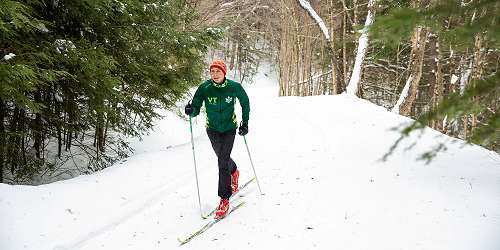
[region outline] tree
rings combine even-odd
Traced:
[[[362,69],[362,65],[365,57],[368,44],[368,32],[369,26],[373,23],[374,15],[374,4],[375,0],[370,0],[368,3],[368,13],[366,18],[365,25],[364,29],[361,31],[361,35],[359,39],[357,52],[353,70],[349,82],[347,86],[347,93],[351,95],[356,95],[359,90],[359,86],[361,78]]]
[[[426,46],[427,34],[428,34],[426,28],[420,27],[416,27],[414,33],[412,37],[412,49],[409,66],[408,70],[410,73],[399,99],[395,106],[393,107],[392,112],[399,113],[406,116],[410,115],[412,108],[417,97],[419,84],[421,79],[422,75],[425,47]]]
[[[345,84],[344,80],[340,76],[340,72],[339,65],[335,51],[335,47],[328,29],[325,24],[323,20],[316,12],[309,2],[306,0],[298,0],[301,7],[305,9],[311,18],[316,22],[323,34],[328,44],[327,48],[329,52],[331,60],[332,78],[332,85],[335,93],[340,93],[340,90]]]
[[[472,126],[470,133],[464,133],[458,136],[469,142],[475,143],[499,151],[499,129],[500,123],[498,108],[500,92],[498,64],[488,63],[499,59],[499,39],[500,34],[499,23],[500,4],[496,1],[486,0],[471,1],[467,3],[446,0],[431,2],[431,5],[414,8],[402,6],[391,8],[383,18],[377,19],[372,30],[379,42],[384,42],[388,47],[393,47],[408,35],[408,30],[417,27],[424,27],[439,38],[440,43],[446,43],[450,50],[446,52],[450,58],[441,58],[444,53],[440,48],[441,55],[432,60],[447,60],[452,63],[457,53],[462,58],[455,69],[466,65],[465,73],[461,73],[462,90],[458,91],[451,85],[447,93],[438,104],[431,107],[420,115],[414,123],[402,129],[402,135],[397,141],[386,156],[390,155],[396,146],[413,131],[421,129],[433,121],[458,120],[465,116],[463,127],[468,132],[467,126]],[[444,147],[440,145],[436,149],[423,154],[422,158],[429,160]],[[453,83],[457,82],[457,75],[453,73],[446,76]]]
[[[118,135],[139,136],[151,128],[153,119],[159,116],[154,109],[161,107],[169,109],[192,87],[200,81],[201,73],[204,68],[203,57],[209,47],[221,38],[221,32],[213,29],[200,29],[192,25],[197,13],[182,0],[159,3],[154,1],[112,0],[94,0],[78,1],[31,1],[24,3],[3,0],[0,5],[1,52],[5,55],[15,54],[14,58],[0,60],[0,118],[3,122],[0,128],[0,166],[10,166],[10,182],[28,181],[36,175],[52,169],[74,156],[74,152],[83,153],[90,163],[87,170],[80,170],[84,173],[98,170],[125,156],[128,151],[127,145]],[[47,145],[52,138],[57,138],[58,155],[61,159],[55,162],[47,161]],[[70,153],[62,153],[63,144]]]

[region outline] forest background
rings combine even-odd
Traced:
[[[2,0],[0,4],[0,183],[34,184],[100,171],[131,153],[125,137],[138,137],[148,132],[161,109],[176,110],[176,104],[189,98],[188,91],[206,77],[206,60],[222,54],[230,69],[238,72],[239,82],[248,83],[263,61],[271,61],[279,71],[279,96],[335,95],[344,93],[354,95],[416,120],[411,126],[399,128],[403,134],[393,148],[413,130],[428,126],[445,134],[471,142],[499,152],[499,66],[500,2],[491,0],[445,1],[326,0],[322,1],[288,0],[250,0],[219,1],[197,0],[146,1],[88,0],[50,0],[18,1]],[[427,161],[446,146],[439,144],[421,157]]]

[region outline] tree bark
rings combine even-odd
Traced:
[[[3,177],[4,169],[4,165],[5,159],[4,154],[6,147],[5,141],[6,142],[4,121],[6,116],[6,109],[3,101],[0,97],[0,183],[4,183],[4,175]]]
[[[373,4],[374,6],[374,0],[369,0],[368,5],[368,13],[366,19],[364,28],[361,35],[359,39],[357,52],[355,61],[354,66],[351,72],[352,72],[347,89],[347,94],[353,95],[357,95],[359,91],[360,87],[361,78],[364,59],[366,55],[366,51],[368,47],[368,27],[373,23],[374,15]]]
[[[42,133],[42,126],[41,114],[36,112],[35,117],[33,131],[34,142],[34,146],[36,153],[35,152],[37,159],[41,159],[41,149],[42,139],[41,141]],[[41,91],[37,90],[35,94],[35,102],[37,103],[41,103]]]
[[[342,60],[343,76],[343,80],[344,82],[348,82],[348,58],[346,42],[347,38],[347,30],[346,26],[347,26],[348,13],[347,6],[346,7],[344,2],[343,22],[342,29]]]
[[[436,65],[435,66],[435,73],[434,71],[435,80],[434,85],[432,91],[432,107],[434,110],[443,99],[444,91],[443,68],[442,62],[443,58],[440,46],[439,38],[437,35],[433,35],[434,40],[434,49],[433,51]],[[439,120],[435,120],[430,123],[432,128],[436,129],[436,130],[444,132],[443,122]]]
[[[422,74],[422,69],[425,49],[427,34],[427,29],[422,27],[416,27],[412,40],[412,53],[410,61],[409,69],[410,75],[409,79],[411,79],[409,82],[410,85],[408,94],[404,100],[404,101],[399,112],[402,115],[409,116],[410,114],[418,93],[418,88]]]
[[[475,44],[474,57],[473,64],[472,79],[475,80],[479,80],[481,79],[483,75],[484,65],[484,61],[485,53],[483,47],[484,47],[483,42],[483,37],[480,35],[476,35],[475,40]],[[476,127],[478,122],[477,119],[477,115],[473,114],[472,113],[471,122],[471,130],[474,130]],[[477,98],[473,98],[476,99],[473,101],[477,102]]]
[[[335,41],[333,38],[334,31],[334,27],[333,26],[335,13],[334,12],[334,7],[333,0],[330,0],[329,5],[330,3],[330,33],[332,37],[332,41],[326,41],[327,45],[327,56],[331,57],[335,57]],[[332,62],[330,64],[330,69],[332,73],[331,80],[331,84],[329,90],[329,94],[337,94],[338,92],[339,83],[337,79],[338,79],[340,72],[334,64],[335,62],[335,58],[329,60]]]
[[[317,22],[319,27],[324,33],[328,33],[330,34],[324,34],[325,38],[328,42],[330,46],[328,46],[331,58],[331,64],[332,72],[334,73],[332,78],[334,89],[335,89],[334,94],[338,94],[342,92],[345,87],[345,83],[342,79],[342,77],[337,73],[341,72],[339,66],[337,58],[337,54],[334,47],[333,30],[334,29],[330,27],[330,32],[324,27],[323,28],[313,14],[317,13],[311,13],[311,11],[314,12],[314,10],[310,10],[306,9],[302,2],[308,2],[299,0],[301,6],[311,18]],[[333,3],[334,2],[330,1],[331,7],[333,7]],[[330,26],[331,27],[333,26],[333,19]],[[338,72],[333,71],[334,69]],[[320,21],[324,24],[322,20]]]

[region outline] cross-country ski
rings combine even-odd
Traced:
[[[252,182],[256,179],[255,178],[251,178],[250,180],[246,182],[238,188],[236,192],[232,194],[230,198],[232,198],[236,196],[240,191],[246,187]],[[217,207],[213,208],[208,214],[204,215],[203,218],[206,219],[213,215],[217,209]]]
[[[184,239],[178,238],[178,240],[180,243],[180,245],[183,245],[187,243],[197,236],[198,236],[209,229],[210,228],[220,221],[223,220],[233,212],[245,204],[242,202],[238,204],[233,208],[229,211],[227,216],[223,218],[217,219],[213,219],[198,230],[191,234],[187,237]]]

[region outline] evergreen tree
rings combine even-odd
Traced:
[[[155,111],[158,107],[170,109],[193,86],[199,83],[203,65],[202,61],[208,47],[220,39],[221,34],[213,30],[198,30],[190,25],[196,14],[182,0],[168,1],[67,0],[51,1],[7,1],[0,2],[0,47],[3,55],[0,63],[0,174],[8,167],[15,181],[28,180],[38,173],[54,167],[46,158],[48,141],[57,141],[59,158],[64,158],[63,150],[70,150],[73,145],[90,160],[89,171],[94,171],[105,167],[126,154],[128,147],[117,135],[139,136],[151,128],[153,119],[159,116]]]

